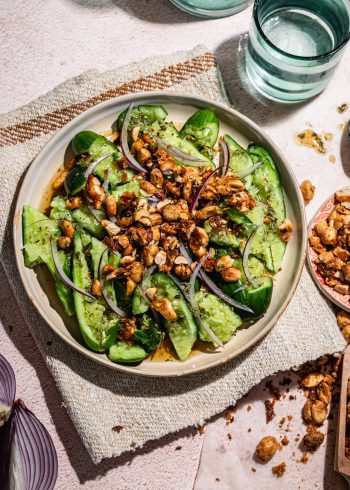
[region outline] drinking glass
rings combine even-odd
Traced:
[[[212,18],[218,18],[232,15],[242,10],[251,4],[253,0],[170,0],[173,4],[182,10],[197,16]]]
[[[246,67],[249,78],[257,90],[272,99],[287,102],[300,102],[318,94],[327,86],[343,54],[350,35],[350,0],[255,0],[246,54]]]

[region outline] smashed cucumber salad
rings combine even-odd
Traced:
[[[109,359],[117,363],[138,363],[157,350],[165,336],[169,337],[179,360],[186,360],[199,339],[214,348],[223,348],[240,326],[250,324],[265,314],[271,301],[274,274],[279,270],[291,232],[291,224],[286,218],[284,198],[277,170],[272,157],[262,146],[252,143],[245,150],[228,134],[219,137],[219,121],[214,111],[208,108],[197,110],[180,129],[170,120],[164,107],[153,105],[131,105],[117,119],[109,132],[104,135],[85,130],[74,135],[71,146],[75,156],[64,163],[64,167],[52,185],[52,201],[48,212],[44,214],[27,204],[22,208],[24,264],[31,269],[44,263],[52,275],[58,297],[66,314],[77,318],[84,344],[95,352],[107,352]]]

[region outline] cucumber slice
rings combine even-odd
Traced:
[[[85,187],[86,184],[85,169],[79,166],[77,166],[70,171],[65,180],[66,187],[68,188],[69,194],[73,196],[77,194],[82,191]]]
[[[113,155],[107,158],[95,167],[93,173],[102,180],[106,178],[107,171],[109,171],[109,175],[110,183],[112,187],[124,181],[128,181],[134,176],[134,171],[131,169],[120,170],[114,163],[114,161],[120,159],[123,155],[113,143],[103,136],[91,131],[81,131],[72,139],[72,146],[73,150],[76,155],[89,154],[92,160],[95,160],[108,153],[112,153]]]
[[[62,196],[57,196],[55,197],[54,197],[50,204],[51,208],[50,214],[50,218],[57,220],[59,220],[63,219],[71,221],[72,219],[70,211],[66,208],[66,198]]]
[[[168,114],[164,107],[157,105],[140,105],[133,108],[131,114],[130,126],[142,125],[146,125],[151,124],[156,121],[162,122],[166,118]],[[124,122],[127,110],[126,110],[120,114],[115,124],[119,132],[121,130]]]
[[[273,290],[273,280],[269,277],[263,277],[258,279],[259,287],[255,289],[251,287],[248,288],[235,293],[235,290],[239,287],[239,283],[224,284],[222,288],[224,292],[236,300],[252,309],[254,311],[254,315],[243,312],[246,316],[252,319],[257,318],[265,314],[270,304]]]
[[[137,287],[134,292],[132,296],[131,302],[131,306],[133,315],[137,315],[142,314],[148,311],[149,307],[149,302],[140,291],[139,287]]]
[[[158,288],[157,298],[164,298],[164,297],[169,299],[173,308],[177,315],[177,319],[173,321],[166,320],[165,325],[178,356],[180,360],[184,360],[188,357],[197,338],[197,325],[188,305],[181,292],[170,277],[161,273],[156,273],[151,276],[151,282],[153,286]]]
[[[121,363],[135,363],[139,362],[143,360],[147,357],[147,353],[140,345],[130,344],[126,342],[122,341],[118,341],[109,348],[109,352],[108,357],[112,362]]]
[[[253,195],[257,200],[261,200],[269,205],[269,216],[272,220],[271,225],[262,225],[260,230],[257,233],[252,245],[252,253],[258,256],[265,258],[267,268],[276,273],[281,267],[287,244],[281,239],[277,229],[285,219],[286,215],[286,211],[284,197],[275,163],[270,154],[262,147],[256,144],[251,144],[248,149],[252,156],[254,163],[258,161],[265,161],[253,174],[253,182],[254,190]]]
[[[150,128],[150,134],[158,136],[159,138],[167,144],[177,148],[189,155],[203,160],[203,165],[214,169],[215,167],[214,163],[207,157],[202,153],[189,141],[185,139],[182,139],[179,133],[176,129],[172,123],[167,123],[165,122],[161,124],[155,121]]]
[[[229,209],[224,210],[224,216],[232,221],[237,225],[241,225],[242,229],[241,235],[246,237],[251,235],[252,232],[256,229],[256,225],[249,217],[233,208]]]
[[[117,186],[112,192],[112,194],[116,197],[117,203],[118,204],[120,204],[120,198],[123,193],[127,192],[134,193],[137,197],[141,197],[142,195],[140,191],[140,184],[139,180],[133,180],[128,183],[121,185]]]
[[[231,307],[219,300],[217,296],[200,290],[195,295],[198,306],[205,319],[214,333],[221,342],[225,343],[229,341],[237,328],[242,324],[241,318],[235,313]],[[213,342],[205,330],[199,325],[199,338],[204,341]]]
[[[102,299],[92,301],[75,291],[74,294],[74,303],[81,333],[84,341],[91,350],[98,352],[102,352],[109,348],[115,341],[119,322],[119,317],[110,311],[105,303]],[[73,273],[73,280],[76,285],[84,290],[89,291],[91,286],[92,280],[88,264],[84,254],[82,243],[79,233],[74,233],[74,240]]]
[[[216,143],[219,132],[219,121],[215,112],[210,109],[207,108],[199,110],[188,119],[180,131],[181,138],[187,139],[193,143],[200,150],[206,147],[213,147]]]
[[[253,161],[250,155],[247,150],[242,147],[232,138],[228,135],[224,135],[223,139],[228,146],[230,156],[230,160],[229,165],[231,169],[234,173],[238,175],[245,171],[245,170],[253,165]],[[253,178],[250,173],[244,180],[246,189],[249,190],[251,186]]]
[[[61,282],[53,261],[50,242],[53,237],[58,238],[61,234],[56,220],[51,220],[30,205],[23,206],[22,218],[23,234],[24,250],[23,248],[25,266],[31,268],[41,263],[45,263],[54,279],[57,293],[66,313],[71,317],[74,313],[74,308],[72,291],[67,286]],[[60,250],[58,255],[61,263],[66,274],[71,278],[71,264],[69,255]]]
[[[209,237],[209,241],[214,244],[221,246],[230,246],[234,248],[239,248],[239,242],[238,237],[226,229],[221,230],[216,232],[210,224],[209,220],[204,221],[204,228],[207,233]]]
[[[104,237],[105,233],[104,229],[98,222],[95,218],[88,210],[84,205],[82,207],[75,209],[71,212],[73,220],[78,223],[86,230],[94,236],[100,239]],[[103,217],[103,213],[101,216]]]

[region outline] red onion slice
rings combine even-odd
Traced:
[[[258,168],[264,163],[265,163],[266,159],[253,165],[249,167],[244,171],[236,175],[240,178],[241,179],[242,179],[246,177],[253,172]]]
[[[143,277],[140,288],[142,293],[145,294],[147,287],[147,283],[149,279],[154,272],[157,267],[157,265],[153,265],[147,269]]]
[[[108,170],[106,176],[106,177],[103,183],[103,186],[102,186],[106,194],[107,194],[109,186],[110,180],[110,170]]]
[[[56,240],[52,239],[51,242],[51,248],[54,264],[61,281],[69,288],[75,291],[92,300],[97,300],[94,296],[82,289],[76,286],[72,280],[66,275],[59,260]]]
[[[158,137],[152,134],[152,137],[157,144],[162,148],[171,156],[179,162],[185,165],[197,167],[200,167],[206,164],[206,160],[196,157],[194,157],[185,153],[178,148],[166,143]]]
[[[193,271],[190,281],[190,285],[189,298],[191,306],[197,319],[201,325],[213,341],[218,345],[224,349],[224,346],[214,333],[209,325],[203,317],[200,310],[195,298],[195,282],[201,268],[203,264],[207,259],[210,255],[209,253],[198,263]]]
[[[208,177],[205,178],[201,185],[197,190],[191,203],[189,210],[190,213],[192,213],[195,208],[197,204],[201,194],[204,188],[210,179],[218,170],[222,168],[223,167],[219,166],[210,173]]]
[[[41,422],[29,411],[20,399],[14,403],[13,413],[9,422],[5,428],[3,433],[0,464],[0,479],[4,489],[49,490],[53,490],[57,479],[58,467],[57,456],[56,451],[51,438],[48,432]]]
[[[109,250],[108,248],[104,250],[104,251],[101,255],[101,256],[98,269],[98,273],[99,279],[102,289],[102,295],[105,301],[111,310],[119,316],[123,318],[127,316],[127,313],[116,305],[110,298],[106,289],[102,271],[103,267],[103,260],[104,254]]]
[[[92,161],[86,170],[84,174],[85,178],[88,178],[89,174],[92,173],[97,165],[107,158],[113,155],[113,153],[109,152],[111,153],[106,154],[94,161]]]
[[[124,121],[121,131],[121,148],[126,159],[131,167],[138,172],[148,173],[148,170],[141,166],[131,153],[129,149],[128,138],[128,127],[130,122],[133,105],[133,103],[130,103]]]
[[[6,423],[10,416],[13,403],[15,398],[16,388],[16,383],[15,376],[13,370],[11,366],[5,358],[0,354],[0,427]]]
[[[219,140],[220,155],[220,159],[219,161],[222,168],[222,170],[221,177],[225,176],[228,170],[230,157],[229,149],[227,143],[223,140]]]
[[[255,288],[259,287],[258,286],[257,282],[253,279],[250,273],[249,266],[249,259],[250,249],[256,232],[257,232],[258,228],[252,232],[247,241],[245,245],[243,253],[242,262],[243,270],[248,282]]]

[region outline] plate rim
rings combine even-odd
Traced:
[[[311,257],[310,253],[311,247],[309,242],[309,238],[312,231],[313,225],[314,227],[316,217],[318,216],[321,210],[333,197],[334,200],[335,193],[342,190],[349,189],[349,185],[336,190],[325,199],[313,216],[308,225],[307,230],[307,240],[306,255],[308,268],[315,283],[322,293],[330,301],[342,309],[350,313],[350,305],[348,306],[345,305],[331,295],[327,289],[321,283],[317,275],[313,266]]]
[[[299,283],[305,262],[307,239],[308,235],[305,208],[299,186],[291,166],[279,148],[265,131],[256,123],[248,117],[224,103],[215,101],[200,95],[168,90],[169,91],[153,91],[137,92],[113,98],[102,102],[88,109],[75,117],[52,135],[32,161],[27,170],[17,195],[13,223],[12,236],[17,268],[24,288],[29,299],[39,314],[53,332],[76,351],[93,361],[115,370],[137,376],[168,378],[175,378],[200,373],[222,365],[237,357],[258,343],[274,326],[289,304]],[[23,255],[17,242],[18,228],[21,210],[19,204],[26,190],[31,177],[47,149],[54,145],[61,137],[61,133],[82,122],[99,109],[107,108],[116,104],[128,104],[136,99],[159,98],[157,97],[173,99],[168,102],[180,104],[175,99],[187,100],[189,104],[199,107],[207,106],[216,107],[242,121],[267,141],[283,164],[289,177],[293,184],[297,195],[297,204],[299,208],[301,217],[301,230],[300,256],[298,267],[288,294],[285,298],[279,311],[275,318],[270,320],[260,332],[235,352],[215,360],[207,365],[183,369],[179,372],[165,373],[156,373],[152,371],[135,371],[134,366],[113,363],[106,357],[94,357],[95,352],[91,351],[85,346],[80,344],[71,336],[67,336],[55,327],[53,322],[46,319],[45,310],[31,296],[27,288],[27,281],[23,271]]]

